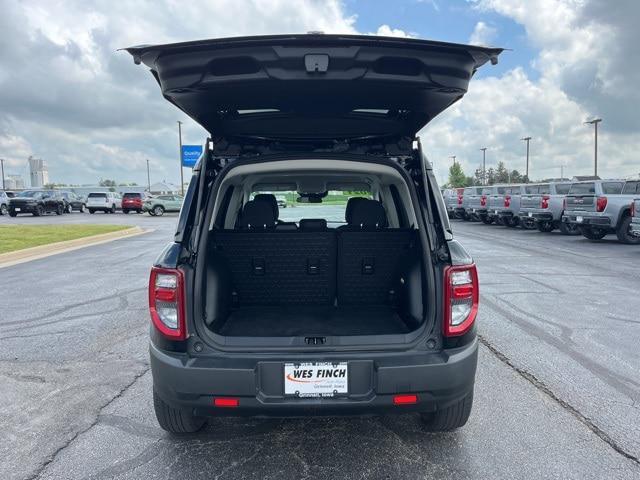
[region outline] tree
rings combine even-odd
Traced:
[[[449,169],[449,173],[448,184],[450,188],[456,188],[468,186],[468,179],[465,175],[460,164],[455,162]]]
[[[508,183],[509,183],[509,173],[504,163],[505,162],[499,161],[495,171],[495,183],[503,184]]]
[[[117,186],[116,182],[114,180],[108,179],[100,179],[99,184],[99,186],[104,187],[113,187]]]

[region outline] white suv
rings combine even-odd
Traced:
[[[122,207],[121,202],[121,198],[119,194],[114,192],[93,192],[88,194],[86,205],[90,214],[94,214],[97,211],[102,211],[106,213],[114,213]]]

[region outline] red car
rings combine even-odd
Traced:
[[[135,211],[140,214],[142,213],[143,201],[143,197],[141,193],[132,192],[130,193],[124,193],[122,200],[122,209],[123,213],[127,214],[131,211]]]

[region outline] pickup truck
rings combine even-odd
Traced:
[[[571,182],[548,182],[550,183],[532,184],[525,185],[525,193],[521,198],[521,206],[519,215],[521,223],[532,218],[539,231],[544,232],[550,232],[558,228],[564,235],[579,235],[580,231],[576,225],[562,222],[562,217],[564,210],[564,203],[565,197],[571,186]]]
[[[465,219],[477,221],[478,220],[482,220],[487,214],[487,197],[482,193],[485,187],[479,186],[475,186],[471,187],[464,188],[463,199],[463,206],[465,211],[466,217]]]
[[[636,237],[640,237],[640,198],[636,198],[632,204],[632,208],[631,211],[632,215],[632,219],[630,227],[630,232]]]
[[[444,189],[442,193],[444,202],[446,207],[449,218],[462,218],[464,211],[462,208],[463,196],[464,188],[450,188],[448,189]]]
[[[573,183],[566,198],[565,212],[562,217],[563,222],[577,225],[583,236],[591,240],[599,240],[611,233],[615,233],[619,241],[626,244],[640,244],[640,237],[633,236],[630,231],[631,219],[631,205],[640,192],[640,180],[596,180]]]
[[[519,215],[521,206],[521,198],[525,191],[525,185],[506,185],[504,186],[498,186],[494,192],[490,195],[488,203],[489,207],[489,214],[494,218],[497,223],[513,228],[519,226],[528,229],[535,228],[533,221],[528,219],[521,223]]]

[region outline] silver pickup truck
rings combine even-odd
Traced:
[[[494,190],[489,197],[488,206],[489,204],[489,214],[497,223],[502,224],[508,227],[515,227],[520,226],[527,229],[535,228],[535,224],[532,219],[526,219],[521,222],[520,217],[521,201],[522,197],[525,193],[525,185],[507,185],[494,187]]]
[[[599,240],[610,233],[615,233],[621,243],[632,244],[640,244],[640,237],[633,236],[630,231],[631,219],[631,205],[640,192],[640,180],[597,180],[572,183],[566,199],[565,211],[562,217],[563,222],[578,225],[583,236],[591,240]]]
[[[463,188],[449,188],[442,191],[443,198],[447,211],[449,218],[462,218],[464,213],[463,202]]]
[[[550,183],[531,184],[525,185],[525,193],[521,199],[521,206],[519,215],[521,223],[533,219],[538,230],[542,232],[550,232],[558,228],[564,235],[579,235],[580,231],[577,225],[569,223],[562,222],[562,217],[564,210],[564,200],[569,191],[571,184],[570,182],[548,182]]]
[[[630,230],[632,234],[636,237],[640,237],[640,198],[637,198],[632,205],[632,221],[630,226]]]
[[[463,205],[465,212],[465,219],[470,220],[481,220],[487,213],[486,196],[484,196],[482,192],[485,187],[480,186],[466,187],[463,193]]]

